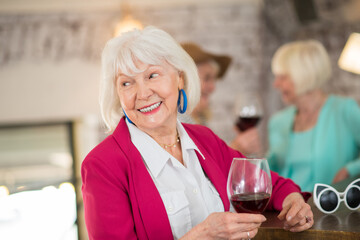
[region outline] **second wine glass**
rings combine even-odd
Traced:
[[[237,127],[241,132],[245,131],[250,128],[254,127],[258,124],[261,119],[263,115],[263,110],[260,98],[257,94],[253,94],[247,93],[245,94],[241,94],[237,99],[235,103],[235,114],[237,118],[235,123]]]

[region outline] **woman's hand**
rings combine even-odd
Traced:
[[[243,132],[241,132],[236,129],[237,133],[236,137],[233,139],[230,145],[233,149],[235,149],[239,151],[245,155],[249,155],[259,153],[261,153],[262,149],[261,143],[259,135],[257,128],[251,128]]]
[[[284,225],[284,229],[293,232],[298,232],[306,230],[312,227],[314,223],[313,217],[313,213],[309,204],[305,203],[304,199],[300,193],[291,193],[284,199],[283,204],[283,209],[277,217],[281,220],[285,220]]]
[[[339,170],[335,176],[332,183],[333,183],[333,184],[341,181],[344,180],[350,176],[348,170],[345,168],[343,168]]]
[[[231,213],[233,212],[219,212],[210,214],[204,221],[196,226],[184,236],[180,240],[201,239],[246,239],[253,238],[257,233],[260,226],[266,219],[263,215],[259,214]]]

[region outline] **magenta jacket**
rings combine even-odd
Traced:
[[[122,118],[115,131],[89,153],[83,162],[81,171],[83,184],[82,189],[85,213],[85,220],[90,240],[147,239],[162,240],[173,239],[172,233],[166,210],[159,193],[145,165],[139,152],[131,142],[130,135],[125,120]],[[242,154],[232,149],[209,129],[201,125],[182,124],[190,137],[204,156],[205,160],[197,153],[201,166],[219,193],[226,211],[228,211],[230,204],[227,196],[226,185],[228,172],[233,158],[243,156]],[[273,193],[267,209],[281,210],[284,198],[291,192],[300,192],[300,188],[289,179],[285,179],[272,172]],[[309,194],[304,193],[304,198],[308,198]]]

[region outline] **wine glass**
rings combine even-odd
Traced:
[[[237,127],[241,132],[245,131],[250,128],[254,127],[258,124],[261,119],[263,114],[263,110],[260,98],[257,94],[247,93],[246,94],[242,94],[236,99],[235,106],[235,113],[237,118],[235,123]]]
[[[269,167],[267,159],[263,158],[256,159],[244,158],[234,158],[231,165],[227,183],[227,189],[231,204],[238,213],[252,213],[256,214],[261,213],[265,210],[270,199],[272,191],[272,185]]]

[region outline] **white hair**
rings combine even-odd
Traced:
[[[275,74],[284,74],[289,76],[295,85],[296,93],[299,95],[315,89],[321,88],[325,82],[329,80],[332,74],[330,59],[326,50],[320,42],[316,40],[307,40],[305,41],[297,41],[285,44],[276,51],[272,60],[272,72]]]
[[[187,111],[191,112],[197,104],[200,98],[200,82],[196,66],[193,60],[187,53],[169,34],[162,30],[152,26],[148,26],[142,30],[135,30],[127,32],[108,41],[102,53],[102,72],[100,84],[100,94],[99,98],[100,104],[101,114],[109,133],[114,130],[123,114],[122,109],[116,88],[116,78],[120,72],[130,76],[131,72],[135,73],[144,71],[136,68],[134,61],[138,60],[146,64],[159,65],[164,60],[179,71],[183,73],[184,81],[184,89],[186,93],[188,102]]]

